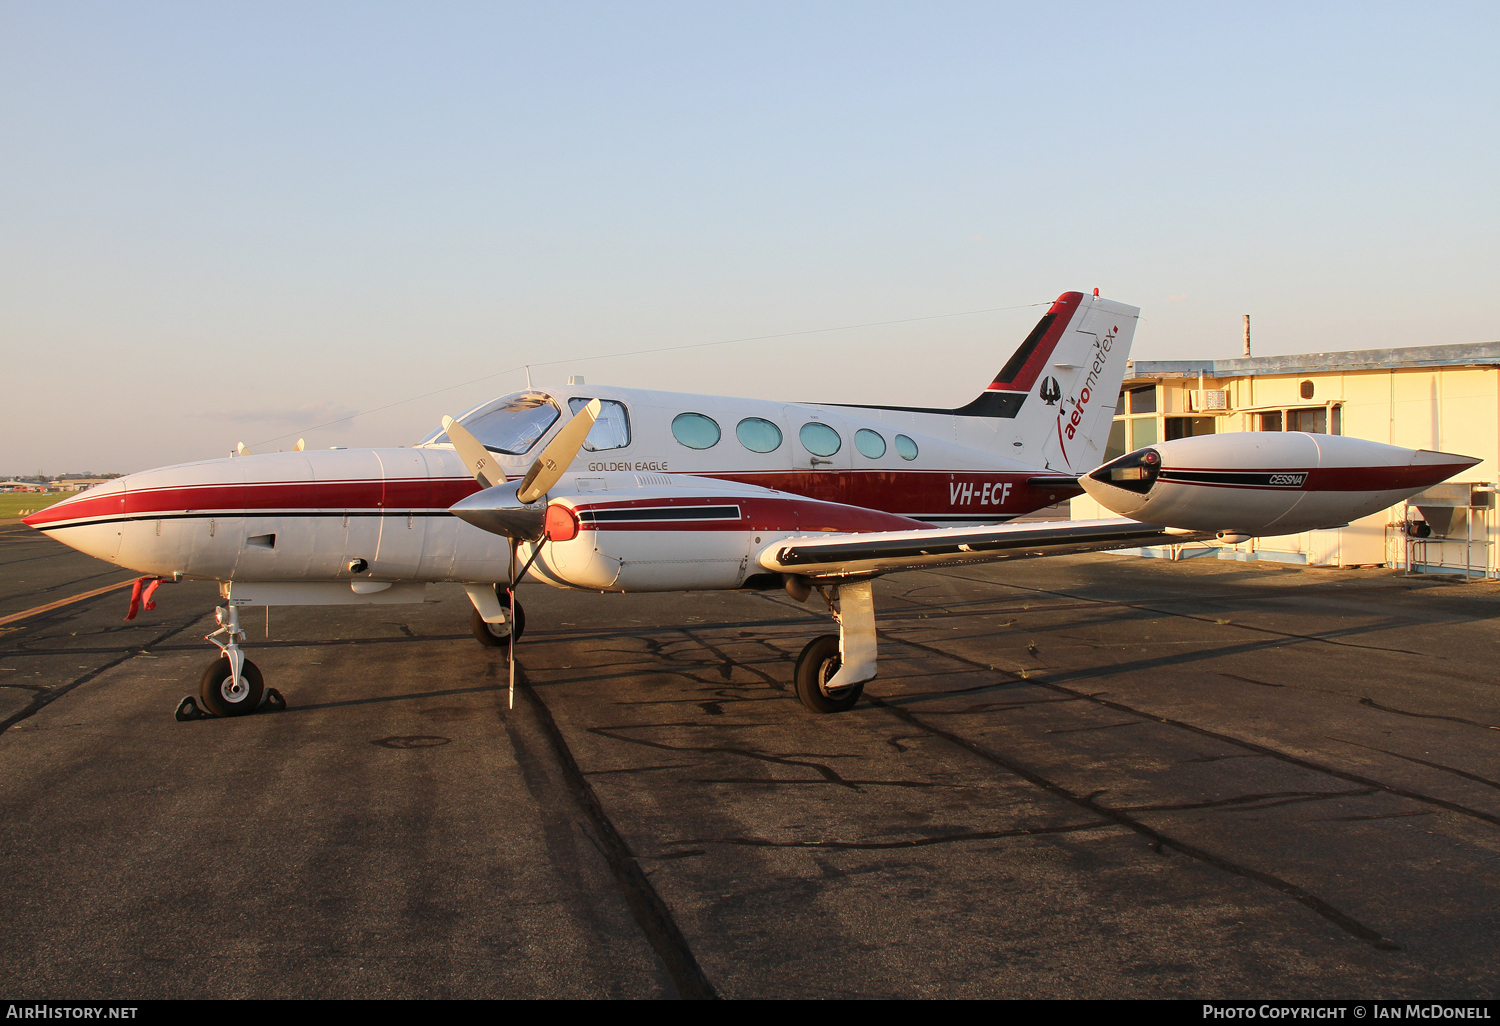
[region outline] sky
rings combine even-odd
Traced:
[[[1252,314],[1256,355],[1500,339],[1500,6],[1423,4],[581,3],[0,3],[0,474],[131,471],[251,449],[414,443],[448,415],[525,385],[527,363],[537,384],[567,380],[782,399],[957,406],[979,392],[1058,293],[1089,290],[1142,308],[1135,359],[1237,357],[1243,313]]]

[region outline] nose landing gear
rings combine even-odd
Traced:
[[[238,644],[246,637],[240,628],[236,607],[216,607],[215,617],[219,627],[204,638],[220,648],[222,655],[207,667],[200,681],[198,701],[187,695],[179,705],[174,718],[181,721],[212,717],[228,717],[246,715],[256,710],[262,703],[274,711],[286,708],[285,699],[274,689],[265,689],[262,676],[257,666],[245,657]]]

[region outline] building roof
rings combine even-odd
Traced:
[[[1230,359],[1226,360],[1132,361],[1127,364],[1126,379],[1189,377],[1195,378],[1200,374],[1215,378],[1303,374],[1452,366],[1500,366],[1500,341],[1488,342]]]

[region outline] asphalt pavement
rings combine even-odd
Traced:
[[[508,709],[505,653],[474,642],[462,590],[441,585],[422,606],[283,608],[247,613],[248,653],[289,708],[235,719],[176,722],[172,711],[211,661],[213,584],[162,586],[155,609],[125,623],[125,587],[0,625],[0,995],[15,997],[1485,997],[1500,983],[1500,585],[1201,559],[1177,562],[1094,555],[895,575],[876,584],[882,671],[852,712],[818,717],[802,709],[789,686],[796,653],[833,626],[816,595],[802,606],[780,592],[605,596],[523,585],[529,630],[519,646],[516,708]],[[130,575],[16,526],[0,527],[0,619],[132,579]]]

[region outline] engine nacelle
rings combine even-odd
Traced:
[[[1295,432],[1248,432],[1196,436],[1160,443],[1127,454],[1081,477],[1080,485],[1102,505],[1115,512],[1153,525],[1233,536],[1279,535],[1338,526],[1382,510],[1481,461],[1476,458],[1427,450],[1415,450],[1344,436]]]

